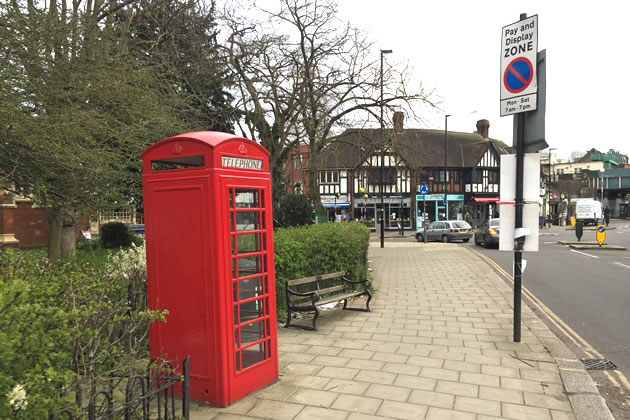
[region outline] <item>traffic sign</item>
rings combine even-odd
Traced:
[[[601,247],[605,240],[606,236],[606,226],[602,224],[597,226],[596,237],[597,242],[598,242],[600,247]]]
[[[530,17],[502,28],[501,61],[501,100],[500,104],[501,116],[537,110],[537,76],[536,78],[538,15]]]
[[[420,187],[420,191],[418,191],[422,194],[427,194],[429,192],[429,188],[428,184],[422,184]]]
[[[520,57],[513,60],[507,67],[504,74],[504,85],[507,90],[512,93],[519,93],[526,89],[531,83],[533,79],[533,65],[526,57]]]

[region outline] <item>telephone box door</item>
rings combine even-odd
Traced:
[[[270,378],[277,379],[277,344],[275,304],[275,283],[273,254],[271,206],[266,205],[270,199],[270,181],[222,177],[223,202],[227,205],[227,220],[229,246],[224,247],[229,251],[229,271],[230,295],[228,299],[232,307],[232,355],[227,358],[231,361],[230,400],[234,401],[270,383]]]

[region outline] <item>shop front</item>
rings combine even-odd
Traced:
[[[430,222],[438,220],[463,220],[463,215],[464,195],[448,194],[447,195],[441,194],[418,194],[416,197],[416,226],[420,227],[423,216],[426,221]]]
[[[464,213],[468,213],[473,222],[472,225],[477,226],[483,222],[491,218],[499,218],[499,197],[473,197],[472,202],[467,205]]]
[[[337,222],[346,221],[350,219],[349,209],[350,205],[347,194],[338,194],[336,195],[321,195],[320,197],[323,208],[328,211],[328,221],[333,222]]]
[[[398,222],[406,229],[411,229],[412,225],[410,205],[412,200],[408,197],[396,196],[392,196],[383,198],[385,213],[385,224],[384,228],[387,230],[398,230]],[[375,197],[363,198],[357,194],[354,201],[354,211],[355,219],[363,222],[369,229],[379,231],[380,227],[379,221],[382,207],[380,197]]]

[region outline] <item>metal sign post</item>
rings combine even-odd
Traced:
[[[502,28],[501,65],[501,89],[500,116],[515,114],[515,123],[516,171],[514,243],[514,322],[513,342],[521,342],[521,311],[522,289],[522,254],[527,233],[523,226],[524,195],[523,190],[525,143],[525,112],[537,110],[537,38],[538,20],[537,15],[527,18],[527,14],[520,14],[520,21]]]
[[[425,207],[426,195],[429,191],[429,188],[427,184],[422,184],[420,191],[423,195],[423,213],[422,217],[423,229],[423,242],[427,243],[426,232],[426,209]]]

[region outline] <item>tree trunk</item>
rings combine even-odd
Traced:
[[[76,240],[75,236],[76,222],[76,211],[69,207],[61,207],[59,208],[52,208],[47,211],[49,226],[48,253],[48,257],[51,261],[60,258],[74,257],[76,251]]]
[[[62,225],[60,219],[56,216],[56,212],[48,209],[47,214],[49,227],[48,240],[48,258],[52,261],[61,258],[61,235]]]
[[[312,158],[309,168],[309,195],[311,199],[316,210],[322,210],[323,208],[319,191],[318,179],[319,175],[319,166],[314,163]]]

